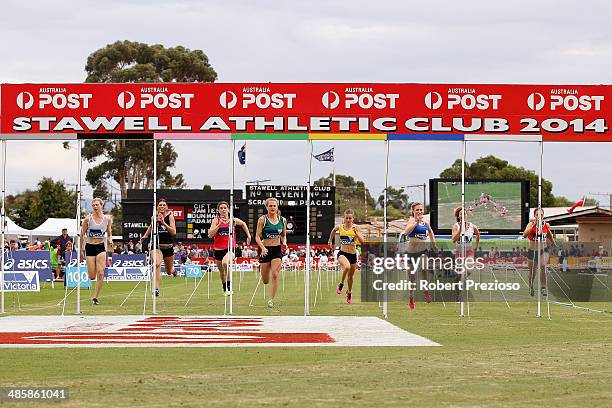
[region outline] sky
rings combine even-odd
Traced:
[[[2,0],[0,7],[0,81],[4,83],[42,82],[59,83],[84,81],[86,56],[112,42],[126,40],[204,50],[219,76],[218,82],[356,82],[610,84],[612,60],[612,1],[576,1],[559,0],[541,1],[369,1],[176,1],[136,0],[76,1],[26,1]],[[609,160],[612,144],[546,143],[542,175],[554,183],[553,193],[575,199],[590,193],[612,193]],[[43,174],[75,185],[78,175],[76,149],[64,150],[59,142],[9,142],[7,148],[7,194],[34,187]],[[271,184],[305,184],[308,172],[307,144],[303,141],[247,142],[247,167],[235,166],[237,187],[246,181],[269,179]],[[461,145],[457,142],[397,142],[390,142],[389,184],[398,187],[425,183],[460,157]],[[229,189],[231,177],[229,141],[193,142],[174,142],[178,155],[175,172],[183,173],[190,188],[200,188],[205,184]],[[314,154],[335,147],[336,172],[364,180],[375,196],[384,188],[384,144],[379,141],[333,142],[315,141]],[[531,143],[488,142],[467,144],[467,161],[491,154],[528,169],[539,170],[539,145]],[[331,173],[332,164],[313,162],[313,179]],[[421,198],[423,192],[413,187],[409,193]],[[592,196],[606,204],[607,196]]]

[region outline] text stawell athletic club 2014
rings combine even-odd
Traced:
[[[118,84],[111,84],[113,91],[86,84],[31,88],[27,90],[14,89],[12,102],[6,89],[2,93],[3,133],[52,132],[104,133],[135,132],[217,133],[222,132],[301,133],[419,133],[564,134],[605,134],[608,130],[605,105],[607,87],[586,86],[578,87],[547,87],[534,85],[533,89],[517,91],[519,86],[501,85],[499,93],[493,93],[496,86],[432,87],[439,90],[422,89],[427,85],[415,85],[419,92],[405,91],[409,84],[398,86],[398,92],[390,91],[391,86],[384,86],[384,91],[378,92],[374,86],[347,87],[313,91],[308,88],[310,84],[263,86],[248,86],[223,90],[223,84],[171,84],[167,86],[123,87]],[[187,86],[215,86],[214,90],[203,92],[188,92]],[[478,87],[487,88],[481,92]]]

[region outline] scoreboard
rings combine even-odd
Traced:
[[[250,230],[255,231],[259,217],[266,214],[265,200],[270,197],[278,198],[281,215],[287,219],[287,243],[305,243],[307,228],[310,228],[311,243],[326,243],[334,224],[335,210],[335,188],[330,186],[312,186],[311,191],[310,212],[311,210],[310,226],[306,226],[307,186],[256,185],[246,185],[246,207],[241,213]]]
[[[229,190],[165,190],[157,193],[159,198],[164,197],[168,202],[169,209],[174,214],[177,231],[175,241],[186,243],[212,243],[212,239],[208,238],[208,230],[212,221],[217,215],[217,204],[221,201],[229,202]],[[151,220],[152,206],[152,193],[148,190],[128,190],[128,198],[122,202],[123,225],[123,240],[137,240],[143,235]],[[242,198],[242,191],[235,189],[234,217],[240,217],[240,207],[244,205]],[[239,231],[238,239],[242,236]]]
[[[253,237],[253,243],[258,218],[266,213],[264,202],[269,197],[274,197],[279,200],[281,215],[287,219],[287,243],[306,243],[306,229],[310,227],[311,243],[326,243],[334,224],[335,210],[335,188],[330,186],[312,186],[310,208],[311,213],[310,226],[306,225],[307,191],[305,186],[246,185],[245,199],[241,190],[234,190],[234,217],[238,217],[246,222]],[[229,190],[158,190],[158,198],[166,198],[170,210],[174,215],[177,229],[176,242],[191,243],[212,243],[212,239],[208,238],[208,230],[217,213],[217,205],[219,201],[229,202]],[[152,190],[128,190],[127,198],[122,201],[123,240],[137,240],[144,234],[151,220],[152,206]],[[241,228],[236,228],[237,240],[240,244],[246,238]]]

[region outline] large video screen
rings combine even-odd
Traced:
[[[466,180],[465,189],[465,206],[468,220],[478,226],[481,232],[485,234],[504,235],[518,234],[523,230],[527,223],[529,208],[529,182],[525,180],[502,181],[492,180]],[[441,179],[430,179],[431,225],[435,233],[446,235],[451,233],[452,226],[456,221],[454,214],[455,208],[461,207],[461,180]]]

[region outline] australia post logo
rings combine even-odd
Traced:
[[[602,101],[604,101],[604,96],[590,95],[579,95],[578,89],[551,89],[549,96],[538,92],[531,93],[527,99],[527,104],[530,109],[536,111],[544,109],[555,111],[561,110],[570,111],[600,111]]]
[[[220,106],[226,109],[231,109],[237,107],[245,109],[254,107],[262,109],[272,108],[275,109],[292,109],[296,98],[298,94],[292,93],[275,93],[271,92],[270,88],[264,87],[245,87],[238,94],[232,91],[226,91],[222,92],[219,98]]]
[[[172,213],[176,221],[182,221],[185,219],[184,212],[184,207],[174,206],[168,206],[169,209]]]
[[[432,110],[437,110],[444,106],[448,110],[460,109],[467,110],[498,110],[502,96],[499,94],[486,94],[478,93],[474,88],[449,88],[446,94],[442,94],[434,91],[428,92],[425,96],[424,102],[426,107]]]
[[[346,109],[356,108],[369,109],[392,109],[396,108],[397,101],[401,95],[394,93],[377,93],[371,88],[346,88],[343,93],[339,94],[334,91],[327,91],[322,96],[322,103],[325,108],[330,109],[335,109],[341,106]]]
[[[170,93],[166,87],[142,87],[139,93],[134,94],[132,91],[123,91],[118,95],[117,100],[118,106],[123,109],[130,109],[136,106],[142,109],[152,108],[163,109],[187,109],[191,108],[192,100],[195,94],[189,93]]]
[[[25,91],[18,93],[16,100],[16,104],[20,109],[27,110],[35,107],[39,109],[72,109],[89,108],[91,99],[93,95],[89,93],[71,93],[67,92],[66,88],[40,88],[38,93],[33,93]]]

